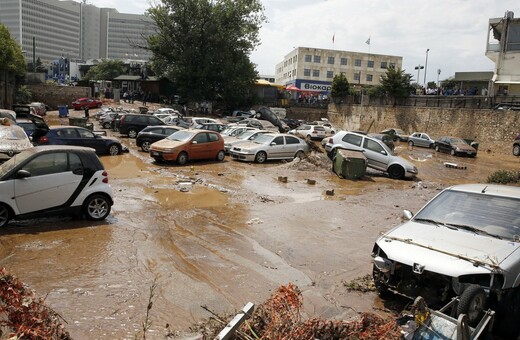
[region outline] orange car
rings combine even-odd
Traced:
[[[172,134],[166,138],[151,144],[150,149],[150,156],[158,162],[163,161],[175,161],[180,165],[185,164],[188,160],[209,159],[215,159],[222,162],[225,156],[224,145],[224,141],[221,135],[217,132],[205,130],[182,130]]]

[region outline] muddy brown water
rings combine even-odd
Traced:
[[[150,296],[150,288],[155,279],[157,286],[152,296],[151,325],[147,338],[164,338],[166,323],[172,330],[185,331],[190,325],[210,316],[201,304],[220,314],[233,313],[248,302],[261,303],[280,285],[293,282],[303,291],[305,315],[336,319],[355,317],[358,312],[370,311],[382,314],[384,307],[373,293],[348,292],[343,283],[371,272],[370,250],[379,233],[400,223],[403,209],[417,210],[443,188],[456,183],[484,182],[489,174],[498,169],[519,170],[520,159],[509,155],[481,152],[475,159],[454,157],[427,149],[398,146],[397,152],[417,165],[421,174],[416,181],[394,181],[372,170],[362,181],[341,180],[327,169],[319,168],[303,171],[286,162],[270,162],[262,165],[234,162],[227,157],[223,163],[197,162],[183,166],[156,164],[144,153],[138,151],[133,140],[121,138],[122,142],[130,147],[130,153],[112,157],[102,157],[114,191],[115,205],[107,221],[96,223],[64,217],[12,222],[10,226],[0,231],[0,264],[22,279],[65,318],[67,328],[76,339],[130,339],[140,334]],[[465,169],[446,168],[445,162],[455,163]],[[277,180],[279,176],[287,177],[287,184]],[[308,184],[307,179],[315,179],[315,185]],[[325,194],[334,188],[334,196]]]

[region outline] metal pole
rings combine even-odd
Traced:
[[[8,109],[8,100],[7,102],[8,94],[8,70],[7,65],[6,65],[4,77],[5,77],[5,91],[4,104],[4,108]]]
[[[440,87],[439,78],[439,77],[441,73],[441,69],[438,69],[437,72],[437,87]]]
[[[428,48],[426,51],[425,69],[424,76],[424,80],[423,84],[426,88],[426,83],[427,69],[428,57],[428,53],[430,49]]]

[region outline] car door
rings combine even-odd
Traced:
[[[421,134],[421,136],[420,140],[421,146],[428,147],[430,147],[430,137],[426,134]]]
[[[56,130],[56,140],[51,140],[51,144],[68,145],[83,146],[83,142],[76,128],[72,127],[67,127],[65,128],[60,128]]]
[[[192,138],[189,146],[188,157],[191,159],[205,159],[209,158],[209,151],[207,145],[208,141],[208,137],[206,132],[200,132]]]
[[[277,136],[273,138],[268,147],[268,158],[286,158],[287,156],[287,152],[285,148],[285,143],[284,136]]]
[[[444,137],[440,139],[437,144],[438,146],[439,151],[448,152],[451,148],[449,143],[449,139],[445,137]]]
[[[76,129],[80,137],[81,143],[82,146],[94,148],[95,149],[97,154],[101,154],[106,153],[107,149],[107,145],[105,140],[103,138],[99,137],[98,137],[92,132],[87,129],[82,128],[78,128]]]
[[[60,152],[58,153],[49,153],[37,155],[20,168],[29,172],[31,177],[14,179],[14,197],[19,210],[21,214],[33,212],[59,207],[66,204],[79,186],[83,177],[83,167],[79,156],[73,153]]]
[[[368,138],[364,138],[363,147],[363,152],[368,161],[368,165],[373,168],[381,170],[386,171],[388,166],[389,156],[382,145],[381,145],[376,141]]]
[[[298,150],[301,148],[300,139],[297,138],[292,136],[285,136],[285,153],[287,158],[293,158]]]

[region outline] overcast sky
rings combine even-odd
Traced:
[[[276,64],[295,47],[311,47],[403,56],[403,68],[416,79],[417,73],[415,66],[426,64],[426,50],[429,49],[427,67],[427,81],[437,81],[437,71],[441,69],[440,80],[453,76],[456,72],[481,71],[493,71],[494,64],[484,55],[485,51],[489,18],[502,18],[507,10],[515,12],[515,18],[520,17],[520,2],[516,0],[436,0],[430,1],[398,0],[262,0],[268,22],[264,24],[260,32],[261,44],[251,55],[252,61],[257,64],[257,71],[263,75],[274,75]],[[143,14],[150,5],[148,0],[86,0],[95,6],[115,8],[122,13]],[[424,81],[424,70],[421,70],[419,84]],[[365,43],[370,36],[370,45]]]

